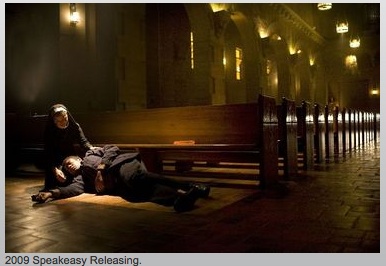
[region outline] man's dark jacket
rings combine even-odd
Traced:
[[[82,176],[85,183],[85,192],[95,192],[95,179],[98,170],[98,166],[104,164],[105,166],[102,172],[105,182],[106,189],[109,190],[114,189],[114,186],[117,184],[118,180],[117,172],[122,164],[132,161],[139,158],[139,153],[135,152],[129,152],[121,153],[119,147],[112,145],[108,145],[101,147],[97,147],[88,151],[83,159],[82,172]]]

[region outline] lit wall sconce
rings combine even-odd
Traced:
[[[356,48],[360,47],[360,39],[359,37],[355,37],[350,39],[350,43],[349,44],[351,48]]]
[[[268,38],[270,36],[269,29],[269,23],[259,17],[255,18],[254,19],[255,28],[259,35],[261,39]]]
[[[378,84],[373,84],[371,91],[370,89],[370,94],[374,96],[380,95],[379,94],[379,89],[377,85]]]
[[[311,65],[312,67],[315,63],[315,57],[310,55],[309,60],[310,67]]]
[[[228,5],[230,4],[222,3],[210,3],[210,5],[212,9],[213,12],[224,11],[224,10],[228,10],[229,6]]]
[[[290,55],[299,54],[303,53],[302,52],[302,50],[298,48],[297,48],[293,45],[289,45],[289,49],[288,47]]]
[[[79,12],[77,12],[76,4],[74,3],[70,3],[70,23],[72,26],[76,26],[79,23],[80,19]]]
[[[318,10],[319,10],[323,11],[328,10],[332,8],[332,3],[318,3],[317,6]]]
[[[348,55],[345,60],[345,64],[347,68],[351,69],[355,69],[357,66],[357,57],[354,55]]]
[[[379,95],[379,90],[377,88],[373,88],[371,91],[371,95],[375,95],[373,96]]]
[[[347,21],[338,21],[336,24],[336,32],[339,33],[344,33],[348,32],[348,27],[349,25]]]
[[[282,40],[281,36],[280,36],[277,34],[273,34],[271,38],[273,40],[279,41]]]

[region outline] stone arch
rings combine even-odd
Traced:
[[[258,35],[256,34],[255,27],[253,19],[245,15],[243,9],[243,12],[233,12],[231,16],[232,20],[235,24],[239,32],[241,38],[241,42],[244,47],[244,67],[245,83],[246,97],[245,102],[253,102],[257,100],[257,94],[262,92],[260,86],[259,86],[262,73],[263,73],[261,65],[263,64],[263,59],[261,56],[260,46],[258,46]]]
[[[288,45],[285,39],[281,37],[279,33],[272,33],[272,35],[263,41],[264,53],[267,60],[273,61],[276,68],[276,73],[274,72],[271,77],[269,77],[274,84],[268,84],[267,93],[275,97],[276,101],[281,101],[281,97],[286,97],[291,99],[295,99],[295,95],[293,91],[295,84],[295,80],[293,74],[291,63],[291,58],[288,51]]]

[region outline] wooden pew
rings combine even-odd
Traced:
[[[353,135],[354,127],[354,118],[353,120],[354,115],[351,109],[347,109],[347,113],[348,129],[348,146],[347,150],[351,152],[354,148],[354,139]]]
[[[375,141],[376,137],[375,130],[376,126],[375,119],[376,113],[374,112],[369,112],[369,129],[370,141]]]
[[[345,125],[342,112],[338,106],[335,106],[333,112],[333,133],[334,137],[333,141],[334,149],[334,159],[338,159],[344,156],[344,147],[345,135],[344,137],[345,131]]]
[[[351,149],[350,145],[351,145],[350,133],[351,127],[350,112],[347,108],[343,108],[342,111],[342,153],[344,157]]]
[[[357,147],[358,146],[357,133],[358,129],[356,128],[358,127],[357,114],[356,110],[352,109],[351,110],[351,122],[352,126],[351,127],[352,129],[350,135],[351,135],[352,143],[351,150],[354,151]]]
[[[335,157],[334,150],[334,117],[333,110],[330,110],[329,106],[327,104],[324,109],[325,123],[325,158],[326,162],[331,162],[335,160],[334,155]]]
[[[278,142],[279,148],[279,157],[283,159],[284,175],[286,179],[292,176],[296,176],[298,172],[298,164],[297,129],[297,125],[296,106],[295,101],[287,99],[283,97],[281,105],[277,105],[278,123],[278,133],[279,138]]]
[[[356,111],[356,130],[357,148],[358,148],[363,144],[362,140],[362,136],[363,132],[362,131],[363,125],[362,116],[362,112],[360,111]]]
[[[369,136],[369,141],[373,141],[374,139],[374,126],[375,128],[374,117],[375,113],[374,112],[370,112],[369,111],[368,116],[369,129],[368,127],[369,134],[368,132]]]
[[[275,100],[271,97],[259,95],[258,102],[254,103],[222,105],[178,107],[136,110],[132,111],[92,114],[76,114],[76,118],[92,143],[99,143],[99,145],[114,144],[123,149],[135,149],[139,151],[150,171],[159,172],[163,171],[163,162],[172,160],[189,162],[202,161],[211,163],[230,162],[255,163],[259,165],[259,185],[264,188],[277,182],[278,174],[277,129],[278,125]],[[175,142],[184,143],[176,146]]]
[[[302,154],[301,156],[303,159],[303,170],[313,169],[314,163],[314,137],[315,131],[314,126],[314,116],[312,107],[309,102],[303,101],[301,105],[302,106],[298,106],[296,112],[297,112],[298,146],[298,151]]]
[[[365,128],[364,113],[363,111],[359,111],[360,130],[360,141],[361,145],[364,145],[365,143]]]
[[[372,124],[373,119],[372,118],[372,114],[373,113],[365,111],[365,122],[366,138],[366,142],[369,143],[372,139],[373,141],[372,129],[373,125]]]
[[[6,156],[5,160],[6,164],[6,172],[12,174],[18,166],[24,163],[31,163],[40,168],[44,168],[43,143],[43,138],[45,126],[47,119],[47,115],[36,115],[32,116],[26,115],[17,115],[13,113],[7,113],[5,116],[5,140],[6,148],[5,152]]]
[[[98,146],[109,144],[115,144],[125,151],[135,150],[140,152],[150,171],[161,172],[165,161],[171,160],[182,161],[191,161],[249,163],[255,165],[256,173],[255,179],[261,188],[266,188],[278,181],[278,162],[277,133],[278,125],[275,98],[259,95],[258,102],[254,103],[223,105],[179,107],[136,110],[121,112],[87,113],[80,113],[72,114],[81,125],[85,134],[92,144]],[[13,150],[19,155],[26,151],[32,151],[26,158],[33,163],[38,157],[42,158],[43,146],[43,133],[47,116],[34,116],[28,117],[8,116],[6,125],[7,129],[6,143],[10,139],[12,144],[6,151],[7,163],[8,159],[16,164],[21,163],[20,158],[11,157]]]
[[[380,113],[374,113],[374,118],[373,116],[374,120],[374,140],[377,141],[379,139],[380,135]]]
[[[326,121],[325,113],[324,109],[321,108],[320,104],[316,103],[314,106],[314,124],[315,132],[314,136],[315,158],[315,163],[319,164],[324,162],[326,158],[326,147],[325,142],[326,128],[326,124],[325,119]]]
[[[368,120],[368,112],[364,111],[362,114],[363,120],[363,137],[362,135],[363,143],[365,144],[369,142],[368,127],[369,127]]]

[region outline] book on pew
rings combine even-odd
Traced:
[[[193,140],[177,140],[172,143],[175,145],[194,145],[195,143],[195,141]]]

